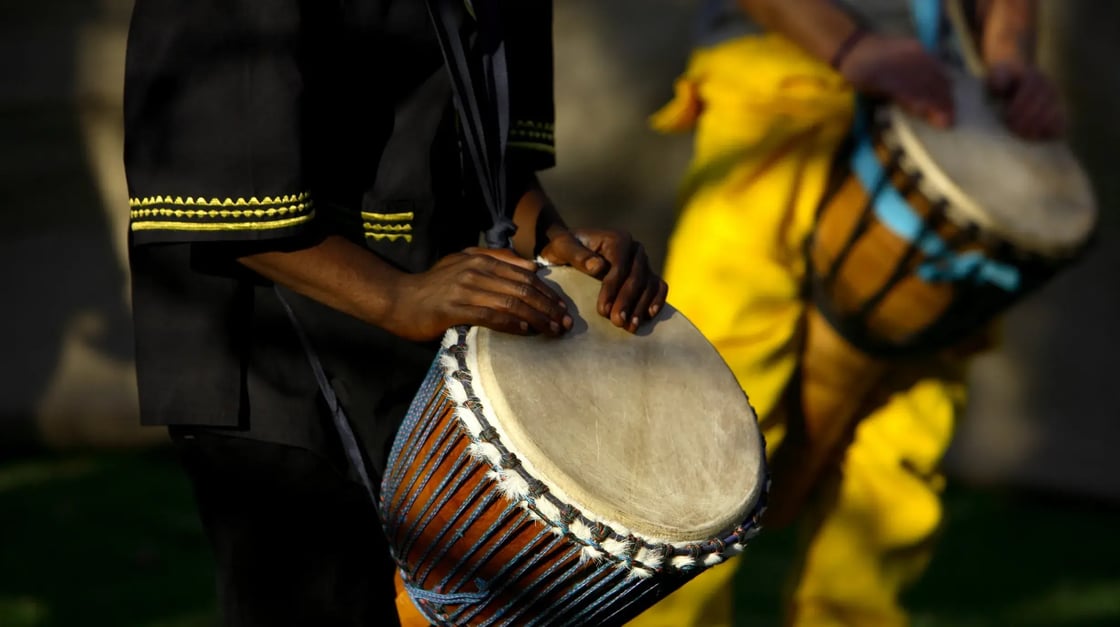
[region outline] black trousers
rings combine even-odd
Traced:
[[[393,584],[394,565],[388,551],[375,508],[364,488],[347,477],[328,453],[225,434],[211,429],[172,427],[171,434],[182,463],[192,483],[199,513],[212,547],[216,564],[218,597],[225,624],[231,627],[357,627],[398,625]]]

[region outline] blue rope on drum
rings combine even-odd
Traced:
[[[977,284],[990,284],[1009,292],[1020,290],[1021,278],[1018,268],[989,258],[977,251],[959,253],[950,248],[940,236],[929,230],[921,217],[889,182],[888,173],[882,166],[867,128],[865,108],[860,106],[854,130],[855,144],[851,157],[851,169],[869,195],[874,195],[873,210],[880,222],[899,237],[917,246],[929,259],[917,267],[917,276],[928,282],[956,282],[970,280]]]
[[[467,394],[466,409],[478,402],[470,387],[470,376],[463,361],[467,329],[462,328],[457,343],[440,354],[457,358],[458,369],[445,372],[447,365],[436,359],[394,442],[380,500],[383,527],[399,565],[403,586],[425,618],[437,625],[476,623],[483,625],[569,625],[598,624],[620,618],[661,591],[657,580],[633,572],[654,568],[635,559],[640,546],[662,549],[666,566],[675,554],[700,559],[703,546],[639,545],[636,537],[626,537],[589,519],[573,507],[556,500],[539,481],[522,474],[530,490],[517,501],[495,488],[491,462],[463,448],[464,443],[496,445],[502,458],[501,470],[523,472],[515,456],[486,434],[476,440],[462,428],[459,417],[446,418],[459,408],[446,391],[446,380],[459,379]],[[711,550],[725,551],[729,542],[744,542],[754,534],[765,501],[762,497],[748,520],[725,539],[711,540]],[[578,520],[592,530],[590,538],[577,538],[568,527]],[[626,543],[629,549],[613,555],[607,553],[603,543],[608,539]],[[561,511],[554,521],[541,511],[546,502]],[[476,411],[485,434],[493,431]],[[446,569],[435,581],[436,565]],[[418,547],[421,536],[427,544]]]
[[[911,12],[919,40],[926,49],[932,52],[936,52],[941,48],[943,31],[942,26],[942,0],[910,0]]]

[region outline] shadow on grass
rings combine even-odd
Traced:
[[[196,516],[188,485],[170,451],[161,449],[142,453],[23,460],[0,465],[0,623],[6,627],[133,627],[209,627],[216,624],[209,550]]]
[[[7,627],[210,627],[216,624],[210,557],[186,482],[169,450],[139,453],[31,459],[0,464],[0,625]],[[946,496],[947,525],[926,578],[906,597],[917,627],[1027,626],[1090,627],[1120,624],[1120,544],[1111,540],[1120,525],[1120,508],[1033,495],[953,486]],[[791,562],[796,533],[787,531],[763,533],[751,546],[737,578],[737,624],[758,627],[778,625],[782,587]]]
[[[1026,627],[1106,627],[1120,624],[1120,544],[1112,540],[1120,525],[1120,506],[955,485],[949,489],[945,499],[946,520],[937,550],[925,576],[905,597],[905,604],[913,615],[913,627],[982,627],[1011,625]],[[737,624],[761,627],[781,625],[779,611],[796,541],[795,531],[785,530],[761,534],[748,550],[743,567],[737,575]]]

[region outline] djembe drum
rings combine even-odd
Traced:
[[[635,336],[616,328],[594,311],[600,283],[571,268],[544,268],[540,275],[564,296],[575,324],[562,338],[512,336],[480,328],[452,328],[396,439],[382,486],[381,513],[403,586],[426,620],[438,625],[611,625],[624,623],[704,569],[738,553],[757,530],[767,483],[762,440],[746,396],[716,351],[687,320],[669,305]]]
[[[852,433],[854,414],[884,373],[889,360],[928,355],[966,338],[1063,269],[1084,251],[1096,226],[1096,209],[1090,184],[1068,147],[1060,142],[1032,142],[1015,137],[1004,125],[980,80],[962,71],[952,72],[956,120],[952,129],[942,131],[892,105],[880,107],[858,121],[847,172],[822,205],[808,249],[813,303],[807,315],[799,404],[805,427],[803,448],[788,465],[775,459],[775,497],[771,523],[788,522],[820,472]]]

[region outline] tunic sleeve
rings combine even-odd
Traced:
[[[130,225],[133,243],[260,240],[295,235],[308,228],[316,213],[304,172],[302,144],[302,94],[304,82],[301,45],[305,39],[300,0],[136,0],[129,36],[125,88],[125,162],[130,195]]]
[[[509,22],[506,33],[510,82],[511,123],[508,140],[511,163],[524,171],[544,170],[555,166],[554,109],[554,70],[552,26],[552,2],[545,0],[505,0],[503,10]]]

